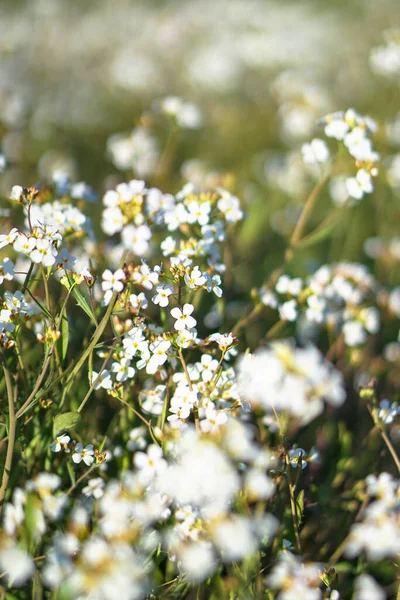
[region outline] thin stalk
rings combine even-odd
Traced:
[[[290,499],[291,507],[291,512],[294,531],[296,544],[296,549],[299,554],[302,553],[300,537],[296,506],[295,496],[295,492],[296,484],[293,484],[290,471],[291,467],[288,455],[286,455],[287,471],[288,483]]]
[[[95,385],[97,381],[100,377],[101,373],[105,368],[106,365],[113,353],[117,342],[117,340],[115,340],[111,347],[100,368],[99,374],[90,386],[88,391],[77,410],[79,414],[83,409],[90,397],[90,396],[94,389]]]
[[[112,296],[106,312],[103,318],[100,322],[94,333],[88,346],[82,354],[75,366],[72,370],[67,380],[66,385],[68,385],[75,377],[80,370],[102,335],[108,323],[117,300],[118,292],[114,292],[113,296]]]
[[[179,358],[183,368],[190,390],[193,391],[193,386],[191,380],[184,357],[183,356],[182,350],[183,349],[179,348],[178,353]],[[197,430],[199,430],[199,422],[198,411],[197,407],[193,407],[193,411],[196,429]]]
[[[327,173],[315,186],[306,200],[300,216],[295,228],[290,238],[289,243],[284,256],[283,264],[272,272],[265,286],[269,287],[274,285],[281,274],[283,274],[286,264],[292,260],[296,246],[300,242],[305,228],[314,208],[320,192],[329,177],[330,173]],[[241,330],[262,313],[265,307],[263,303],[259,301],[247,316],[240,319],[232,330],[233,335],[237,336]]]
[[[42,383],[45,376],[51,360],[54,346],[54,344],[49,350],[47,355],[44,361],[41,372],[30,395],[24,403],[16,413],[16,417],[17,419],[22,416],[31,403],[39,389]]]
[[[74,489],[87,477],[93,472],[93,470],[99,466],[98,464],[94,463],[93,464],[82,476],[78,478],[78,479],[75,484],[70,487],[67,491],[66,494],[67,496],[71,494]]]
[[[1,351],[0,358],[2,363],[6,385],[9,416],[9,421],[8,442],[0,492],[0,507],[3,506],[11,471],[16,435],[16,418],[14,404],[13,387],[10,373],[7,366],[5,357]]]
[[[368,410],[386,445],[394,461],[400,474],[400,460],[387,434],[379,421],[375,421],[372,408],[369,404],[367,406]]]

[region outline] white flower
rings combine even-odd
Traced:
[[[178,307],[172,308],[171,313],[172,317],[176,319],[174,326],[175,329],[179,331],[185,329],[190,329],[196,326],[196,320],[190,316],[194,310],[194,306],[191,304],[185,304],[182,310]]]
[[[355,346],[364,343],[367,339],[367,335],[365,330],[361,322],[354,320],[350,320],[343,324],[342,330],[344,337],[346,345],[351,346]]]
[[[184,277],[185,282],[188,287],[195,290],[196,287],[200,287],[206,284],[206,278],[204,274],[203,275],[198,266],[196,266],[192,270],[190,274],[186,273]]]
[[[14,248],[16,252],[21,252],[25,254],[30,254],[36,246],[36,239],[32,236],[28,236],[23,233],[19,233],[15,239],[14,244]]]
[[[102,214],[102,218],[101,225],[103,230],[107,235],[111,236],[121,231],[125,223],[125,218],[121,210],[118,206],[110,207],[105,209]]]
[[[167,463],[163,457],[162,449],[157,444],[151,444],[147,449],[147,453],[141,452],[135,452],[133,460],[134,464],[140,471],[140,477],[146,480],[150,480],[153,476],[162,471],[167,467]]]
[[[107,268],[103,273],[102,278],[103,280],[101,285],[104,292],[110,291],[113,292],[120,292],[123,290],[124,286],[123,280],[125,279],[125,274],[123,270],[119,269],[113,273]]]
[[[146,263],[143,263],[138,271],[134,272],[132,277],[133,281],[143,286],[145,289],[150,290],[153,288],[153,285],[157,284],[159,280],[159,275],[157,271],[152,271]]]
[[[74,463],[79,464],[82,460],[89,468],[93,463],[95,459],[93,455],[94,453],[93,446],[92,444],[86,445],[85,449],[81,443],[76,443],[75,451],[72,455],[72,459]]]
[[[195,582],[199,582],[205,579],[214,572],[218,565],[218,564],[212,545],[208,542],[200,541],[195,543],[184,544],[180,550],[179,557],[182,565],[182,569],[189,581]]]
[[[13,228],[8,234],[0,234],[0,249],[10,244],[13,244],[18,235],[18,230],[17,228]]]
[[[259,469],[255,469],[253,468],[248,471],[245,476],[245,490],[251,501],[255,501],[266,500],[273,496],[275,489],[275,485],[269,477]]]
[[[106,389],[111,389],[113,385],[109,371],[104,369],[100,374],[94,371],[92,373],[92,378],[91,382],[95,391],[101,388]]]
[[[151,343],[150,350],[152,354],[147,364],[146,369],[147,374],[153,374],[157,371],[159,366],[163,365],[167,359],[167,352],[171,346],[171,342],[166,340],[160,340],[162,341]]]
[[[9,585],[19,587],[24,585],[30,578],[33,574],[35,570],[33,559],[27,552],[16,546],[11,545],[8,545],[0,550],[0,566],[1,570],[7,573]]]
[[[324,130],[327,137],[334,138],[338,140],[343,140],[346,133],[349,131],[350,127],[348,123],[343,119],[343,116],[338,116],[330,120],[328,115],[328,122],[326,125]]]
[[[11,191],[10,198],[10,199],[18,202],[20,201],[23,194],[23,187],[22,187],[18,185],[14,185]]]
[[[51,450],[54,452],[59,452],[63,447],[66,452],[69,452],[69,449],[67,448],[69,441],[70,443],[70,438],[68,435],[64,434],[62,435],[57,437],[54,441],[50,446]]]
[[[89,479],[88,483],[89,484],[82,489],[82,493],[87,497],[92,497],[96,499],[100,499],[104,494],[105,481],[100,477],[96,477],[98,478]]]
[[[213,540],[215,544],[222,553],[225,561],[232,562],[232,561],[241,560],[247,556],[253,554],[257,549],[257,538],[252,529],[251,523],[250,519],[243,516],[234,515],[229,519],[222,520],[214,526],[212,533]]]
[[[243,213],[240,207],[240,203],[238,198],[232,195],[226,190],[219,188],[217,191],[221,194],[221,198],[218,202],[217,205],[220,211],[224,214],[226,221],[233,223],[238,221],[243,218]]]
[[[146,225],[135,226],[131,224],[123,228],[121,236],[122,243],[124,247],[130,250],[138,256],[143,256],[147,251],[149,247],[149,241],[151,237],[151,232],[150,228]]]
[[[180,330],[178,335],[175,341],[176,341],[177,345],[182,348],[186,348],[193,344],[194,343],[196,339],[196,335],[195,330],[191,331],[185,329],[181,329],[183,330]]]
[[[358,200],[363,198],[364,193],[371,193],[373,190],[372,176],[364,169],[359,169],[355,177],[347,178],[346,181],[346,187],[349,195],[353,198]]]
[[[52,266],[56,261],[57,251],[50,239],[46,238],[40,238],[36,240],[36,246],[30,254],[31,260],[36,263],[42,263],[44,267]]]
[[[137,295],[135,294],[131,294],[129,298],[129,300],[133,308],[140,311],[141,309],[145,310],[148,306],[148,301],[144,293],[142,292]]]
[[[203,226],[209,223],[209,214],[211,210],[211,206],[209,202],[202,202],[200,203],[195,200],[193,200],[188,203],[187,207],[188,211],[188,216],[187,218],[189,223],[194,223],[196,222]]]
[[[296,448],[298,449],[293,449],[289,451],[289,460],[290,464],[293,468],[297,468],[299,465],[301,460],[301,468],[303,469],[307,467],[307,463],[305,459],[306,457],[306,451],[301,448]]]
[[[156,288],[156,292],[157,292],[155,296],[153,296],[152,300],[154,304],[158,304],[160,307],[164,307],[168,306],[169,302],[169,296],[174,292],[174,288],[170,285],[166,284],[167,285],[158,285]]]
[[[301,149],[303,157],[303,161],[308,164],[326,163],[329,159],[329,151],[327,146],[325,142],[321,139],[315,138],[308,144],[303,144]]]
[[[205,419],[200,420],[200,427],[203,432],[208,433],[213,432],[217,432],[220,426],[225,424],[227,421],[227,414],[222,411],[217,411],[212,405],[206,409],[205,414]]]
[[[211,275],[210,274],[206,272],[205,275],[207,281],[206,286],[207,284],[207,290],[209,293],[214,292],[215,294],[218,298],[222,297],[223,293],[221,286],[220,288],[221,283],[221,279],[220,275],[217,274],[211,277]]]
[[[380,587],[374,579],[373,577],[366,573],[364,573],[356,579],[354,595],[352,600],[386,600],[387,596],[383,588]]]
[[[130,367],[131,362],[129,358],[121,358],[119,362],[114,362],[111,368],[112,372],[117,373],[116,378],[117,382],[123,382],[134,377],[135,373],[135,369],[131,366]]]
[[[14,265],[12,261],[7,257],[6,257],[0,265],[0,284],[2,284],[4,280],[8,280],[10,281],[13,279],[14,275]]]
[[[215,374],[218,367],[218,360],[215,359],[210,355],[203,354],[201,358],[201,362],[196,364],[196,366],[201,374],[201,377],[204,382],[207,382],[212,380]]]
[[[394,402],[392,405],[388,399],[385,399],[380,402],[379,406],[378,417],[384,424],[389,424],[393,422],[399,412],[399,407]]]
[[[279,308],[279,314],[281,319],[285,321],[289,321],[291,322],[296,321],[298,313],[297,308],[297,301],[293,299],[286,302],[282,304]]]
[[[281,294],[288,294],[294,296],[298,296],[302,288],[302,278],[296,278],[292,279],[286,275],[281,275],[278,280],[275,287],[276,291]]]
[[[183,421],[189,417],[191,411],[189,406],[181,406],[175,405],[177,406],[171,406],[170,408],[170,412],[174,414],[168,416],[167,420],[171,423],[174,424],[179,423],[177,422]]]
[[[57,265],[65,270],[66,270],[70,271],[76,262],[76,257],[72,256],[66,248],[63,248],[57,257]]]

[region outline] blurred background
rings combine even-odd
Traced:
[[[365,252],[365,240],[372,236],[393,237],[400,214],[400,122],[399,83],[400,79],[399,6],[397,0],[278,0],[84,0],[2,0],[0,7],[0,141],[8,165],[0,180],[0,192],[5,198],[14,184],[29,186],[63,171],[75,182],[84,181],[91,185],[100,199],[87,208],[96,222],[103,192],[120,181],[136,177],[175,193],[189,179],[210,187],[223,182],[242,199],[247,216],[238,241],[237,267],[242,289],[260,285],[279,261],[301,206],[319,176],[301,160],[300,145],[316,136],[324,137],[315,122],[326,113],[351,107],[378,120],[379,130],[374,144],[385,157],[387,168],[374,194],[342,212],[334,236],[298,256],[300,271],[307,272],[328,260],[371,260]],[[333,206],[344,202],[340,176],[323,191],[315,218],[317,223]],[[160,108],[163,98],[176,95],[188,104],[184,122],[173,125]],[[396,277],[390,264],[386,276]]]

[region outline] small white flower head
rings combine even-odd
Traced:
[[[194,289],[197,287],[200,287],[206,284],[206,277],[200,270],[198,266],[195,266],[192,270],[190,274],[188,273],[185,274],[184,279],[186,284],[189,288]]]
[[[399,412],[399,406],[395,403],[390,403],[389,399],[384,399],[379,403],[378,417],[385,425],[389,424],[393,422]]]
[[[137,310],[139,311],[143,309],[144,311],[148,306],[148,301],[144,293],[142,292],[138,294],[131,294],[129,298],[130,303],[133,309]]]
[[[135,373],[135,369],[131,366],[131,362],[129,358],[121,358],[119,362],[114,362],[111,367],[112,372],[116,373],[116,380],[119,382],[123,382],[134,377]]]
[[[367,334],[365,329],[360,321],[354,320],[350,320],[345,322],[342,328],[344,338],[346,345],[351,346],[356,346],[365,343],[367,339]]]
[[[194,305],[186,303],[182,310],[178,307],[172,308],[171,313],[172,317],[177,320],[174,325],[174,328],[179,331],[185,329],[191,329],[196,326],[197,322],[191,315],[194,310]]]
[[[41,264],[45,267],[52,266],[56,262],[57,250],[53,244],[51,240],[45,237],[37,239],[35,247],[31,253],[30,252],[30,257],[32,261],[38,264],[42,263]]]
[[[358,577],[356,581],[354,593],[353,600],[386,600],[387,596],[385,590],[380,586],[378,584],[373,577],[366,573],[364,573]]]
[[[74,463],[78,464],[83,461],[89,468],[93,464],[94,460],[94,451],[92,443],[88,445],[84,448],[81,443],[77,443],[75,447],[75,451],[72,455],[72,459]]]
[[[16,252],[20,252],[27,255],[31,253],[34,249],[36,245],[36,239],[32,236],[28,236],[23,233],[19,233],[15,239],[14,244],[14,248]]]
[[[101,388],[106,389],[111,389],[113,385],[112,381],[111,376],[108,370],[104,369],[100,374],[94,371],[92,373],[92,378],[91,382],[95,391]]]
[[[329,159],[329,150],[325,142],[321,139],[315,138],[309,143],[303,144],[301,149],[303,157],[303,161],[307,164],[311,164],[326,163]]]
[[[174,290],[173,286],[167,284],[165,285],[158,285],[156,288],[156,294],[152,298],[153,303],[160,306],[160,307],[164,307],[168,306],[169,302],[169,295],[173,294]]]
[[[10,281],[13,279],[14,275],[14,265],[12,261],[7,257],[6,257],[0,265],[0,284],[2,284],[4,280],[6,280]]]
[[[209,293],[214,292],[215,295],[219,298],[221,298],[223,294],[223,291],[221,287],[221,279],[220,275],[217,274],[213,276],[206,272],[204,275],[205,275],[206,279],[207,290]]]
[[[24,585],[32,576],[35,570],[33,559],[29,554],[20,548],[11,544],[10,544],[0,550],[0,566],[1,570],[7,573],[7,578],[10,586],[14,586],[19,587]]]
[[[353,198],[357,200],[363,199],[364,193],[370,193],[374,190],[370,173],[364,169],[359,169],[355,177],[347,178],[346,181],[346,186],[348,194]]]
[[[0,234],[0,249],[1,249],[6,246],[9,245],[13,244],[19,233],[17,228],[13,228],[8,234]]]
[[[82,493],[88,498],[92,497],[95,499],[100,499],[104,494],[105,481],[100,477],[96,477],[98,478],[88,479],[88,485],[82,489]]]
[[[343,140],[346,134],[350,130],[350,126],[344,119],[344,114],[339,112],[340,113],[335,113],[324,118],[326,124],[324,130],[326,137],[333,138],[339,140]]]
[[[167,462],[163,457],[163,451],[157,444],[151,444],[147,449],[147,453],[141,452],[135,452],[133,460],[135,466],[140,472],[140,477],[148,482],[158,473],[165,470],[167,466]]]
[[[76,262],[76,257],[72,256],[66,248],[63,248],[59,253],[57,257],[57,266],[67,271],[71,271],[73,266]]]
[[[195,343],[197,338],[196,330],[192,330],[190,331],[186,329],[181,329],[183,330],[180,330],[178,335],[175,341],[180,348],[187,348]]]
[[[20,202],[22,198],[23,194],[24,191],[22,186],[16,185],[11,189],[10,199],[17,202]]]
[[[53,452],[58,452],[62,450],[63,448],[65,452],[70,452],[69,448],[68,450],[68,445],[70,441],[70,437],[68,435],[64,434],[62,435],[57,437],[52,443],[50,447]]]
[[[233,223],[238,221],[243,218],[243,212],[240,208],[240,203],[238,198],[232,195],[226,189],[219,188],[217,191],[221,194],[221,198],[218,202],[217,205],[219,209],[224,215],[227,222]]]
[[[279,308],[279,312],[280,318],[284,321],[288,321],[292,322],[296,321],[298,315],[297,304],[296,300],[293,299],[283,303]]]
[[[113,273],[113,272],[108,269],[106,269],[103,274],[102,277],[103,280],[101,285],[104,292],[110,291],[113,292],[120,292],[124,289],[124,285],[123,281],[125,278],[125,274],[123,269],[119,269]]]
[[[306,451],[301,448],[296,448],[298,449],[293,449],[289,451],[289,460],[290,464],[293,468],[297,468],[300,464],[301,462],[301,468],[303,469],[307,467],[306,456]]]
[[[167,340],[160,340],[159,342],[155,342],[150,346],[150,350],[152,354],[147,364],[146,369],[147,374],[154,374],[158,369],[162,365],[166,362],[167,358],[167,353],[171,346],[171,342]]]
[[[170,407],[170,412],[174,414],[169,415],[167,419],[169,423],[173,425],[177,425],[185,421],[190,415],[191,410],[190,406],[186,405],[182,406],[175,405]]]

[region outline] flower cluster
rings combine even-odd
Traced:
[[[345,392],[341,373],[333,369],[329,363],[325,361],[317,348],[310,346],[303,348],[295,348],[288,342],[281,341],[273,343],[269,348],[259,350],[255,353],[242,358],[239,365],[239,389],[244,399],[254,408],[259,408],[268,413],[277,413],[286,412],[298,422],[305,425],[322,412],[323,408],[323,400],[334,406],[339,406],[345,401]]]

